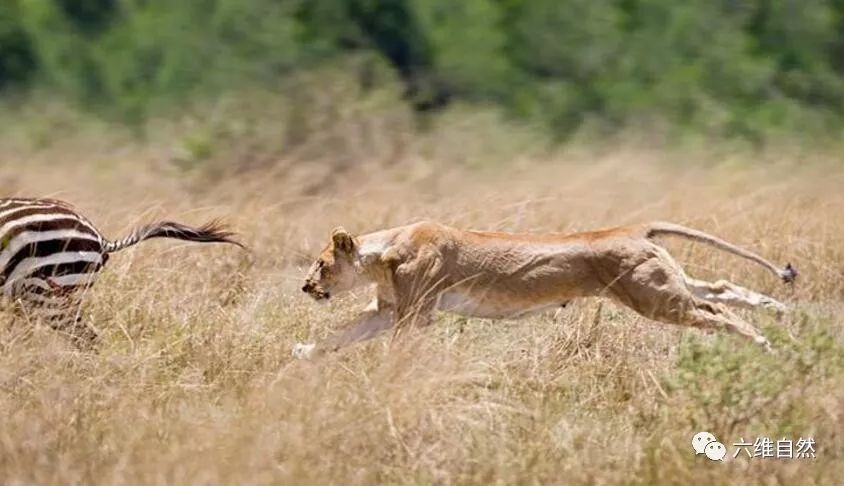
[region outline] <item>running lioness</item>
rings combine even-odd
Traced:
[[[436,309],[470,316],[490,318],[517,318],[564,305],[573,298],[596,296],[609,296],[649,319],[706,329],[722,329],[742,335],[769,349],[769,342],[758,329],[731,312],[724,304],[748,308],[761,306],[782,314],[787,306],[772,298],[723,280],[713,283],[689,278],[667,251],[652,239],[667,234],[705,243],[760,264],[789,284],[798,274],[790,264],[781,269],[760,256],[705,233],[678,225],[660,222],[571,234],[517,234],[456,229],[436,222],[423,222],[356,236],[340,228],[334,229],[328,244],[310,268],[302,290],[318,301],[365,284],[376,285],[376,297],[363,313],[340,332],[320,343],[295,345],[293,353],[298,357],[306,357],[370,338],[391,327],[429,325]]]

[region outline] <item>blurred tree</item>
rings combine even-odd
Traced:
[[[562,138],[585,126],[612,130],[654,119],[677,129],[722,136],[737,136],[760,139],[774,132],[829,131],[844,124],[844,0],[394,0],[196,0],[176,2],[163,0],[4,0],[0,5],[0,88],[13,82],[42,83],[86,106],[121,114],[137,121],[158,106],[170,106],[188,97],[213,96],[220,91],[258,84],[271,85],[296,70],[311,70],[326,66],[358,66],[360,84],[368,89],[376,83],[371,66],[387,61],[404,87],[405,97],[419,112],[441,107],[453,99],[496,104],[515,115],[542,121]],[[354,64],[335,62],[342,56],[365,61]]]
[[[618,57],[617,70],[603,84],[602,98],[606,99],[608,110],[613,118],[635,115],[664,116],[674,123],[714,132],[728,129],[744,105],[756,103],[767,92],[772,69],[767,59],[753,57],[750,51],[751,40],[741,28],[747,16],[735,11],[731,1],[691,0],[684,2],[666,2],[659,0],[629,0],[625,2],[626,26],[624,48]],[[617,85],[611,82],[613,78],[625,80]]]
[[[835,10],[835,3],[823,0],[760,0],[753,5],[751,18],[748,24],[748,30],[755,39],[758,55],[771,59],[776,63],[777,72],[774,81],[774,87],[783,95],[820,108],[840,110],[844,107],[844,85],[837,68],[844,55],[839,49],[844,32],[840,31],[839,16],[844,12]]]
[[[117,12],[117,0],[54,0],[57,5],[64,14],[77,29],[82,33],[88,35],[95,35],[107,28],[109,23]]]
[[[0,5],[0,88],[15,82],[21,82],[25,80],[32,74],[36,67],[35,60],[30,41],[25,31],[20,26],[20,12],[18,8],[17,0],[5,0]]]
[[[505,4],[508,14],[509,41],[507,51],[514,65],[533,80],[530,86],[530,95],[521,97],[517,111],[547,119],[558,133],[567,134],[579,125],[585,117],[603,111],[603,101],[596,91],[601,83],[614,69],[622,42],[620,26],[622,15],[615,0],[571,0],[564,2],[553,0],[507,0]]]
[[[514,73],[510,62],[506,55],[507,35],[501,27],[503,10],[492,0],[468,0],[457,2],[446,0],[412,0],[410,5],[430,46],[428,64],[441,85],[450,95],[472,100],[495,101],[506,101],[509,97],[507,91],[512,88]]]
[[[171,102],[191,92],[225,89],[236,83],[268,81],[297,62],[296,20],[294,14],[296,2],[266,2],[243,4],[236,0],[195,0],[188,2],[171,2],[167,0],[126,0],[120,4],[120,11],[107,26],[100,21],[88,19],[81,8],[73,11],[81,17],[71,20],[62,8],[56,9],[50,0],[32,0],[26,2],[24,19],[27,30],[34,38],[42,71],[51,82],[84,103],[124,115],[136,121],[149,109],[159,104]],[[78,25],[90,26],[80,32]]]
[[[350,19],[358,26],[367,42],[385,57],[394,66],[405,86],[405,96],[417,110],[424,111],[441,107],[451,95],[433,71],[433,51],[430,39],[423,30],[416,12],[407,0],[348,0]]]

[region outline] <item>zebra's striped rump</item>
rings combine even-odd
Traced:
[[[45,320],[54,328],[67,329],[69,324],[76,329],[73,334],[78,336],[80,331],[91,339],[96,336],[91,329],[81,325],[74,295],[94,282],[97,273],[108,260],[108,254],[136,244],[150,238],[165,237],[197,242],[221,242],[243,246],[230,238],[234,235],[226,231],[215,221],[197,229],[174,222],[161,222],[143,226],[121,240],[110,242],[85,218],[75,211],[73,207],[61,201],[46,199],[0,198],[0,284],[3,296],[15,303],[28,315]]]
[[[20,288],[34,287],[45,291],[57,285],[68,289],[86,283],[91,273],[96,273],[105,262],[102,237],[90,223],[63,205],[39,201],[16,201],[10,204],[0,205],[0,283],[6,296],[19,297]],[[61,276],[61,281],[54,281]]]
[[[15,199],[0,200],[0,283],[3,295],[28,317],[44,321],[54,328],[70,331],[75,338],[87,341],[93,339],[95,332],[80,323],[74,310],[75,299],[70,298],[71,293],[93,282],[93,277],[106,261],[102,237],[93,226],[64,203],[50,200]]]

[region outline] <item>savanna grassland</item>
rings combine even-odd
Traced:
[[[515,131],[480,132],[478,120],[446,120],[425,135],[412,135],[391,118],[344,126],[341,112],[336,130],[324,130],[291,148],[269,152],[272,129],[256,124],[255,147],[228,132],[198,130],[190,122],[153,127],[147,139],[77,127],[73,135],[54,139],[66,123],[8,131],[0,152],[2,195],[53,196],[71,201],[113,239],[141,222],[164,217],[195,224],[222,216],[253,251],[154,240],[115,255],[85,299],[85,311],[102,336],[96,353],[80,353],[61,336],[4,314],[0,337],[0,484],[837,484],[844,475],[844,173],[840,157],[804,149],[735,152],[704,147],[693,150],[648,150],[640,144],[588,150],[528,150],[532,143]],[[370,293],[363,290],[318,306],[299,291],[304,271],[335,225],[362,232],[429,218],[464,227],[513,231],[571,231],[653,220],[668,220],[707,230],[780,263],[792,262],[802,273],[792,289],[758,267],[704,246],[669,240],[665,243],[694,277],[725,278],[772,295],[794,307],[781,323],[763,312],[744,314],[763,329],[778,351],[771,355],[735,337],[653,323],[605,300],[576,301],[558,316],[544,315],[520,321],[492,321],[440,315],[435,326],[393,342],[384,337],[313,362],[293,361],[289,351],[296,342],[322,337],[366,303]],[[816,439],[816,459],[732,459],[733,442],[761,437]],[[718,464],[691,453],[690,437],[705,429],[730,447],[728,461]]]

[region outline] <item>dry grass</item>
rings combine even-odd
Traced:
[[[87,299],[87,314],[104,335],[98,354],[80,354],[54,333],[7,320],[0,332],[0,483],[315,484],[431,483],[682,484],[834,484],[844,476],[844,218],[844,168],[819,158],[796,162],[786,154],[753,161],[738,155],[679,162],[676,155],[627,150],[595,156],[573,154],[515,160],[507,169],[476,169],[435,163],[411,144],[393,159],[379,157],[332,176],[320,162],[276,160],[272,170],[209,174],[173,169],[160,149],[98,146],[89,151],[78,143],[39,150],[6,150],[0,168],[4,195],[53,195],[73,201],[108,234],[116,238],[133,225],[161,215],[194,223],[224,215],[255,252],[250,257],[234,249],[151,241],[114,257]],[[667,243],[693,276],[730,279],[792,303],[797,311],[780,324],[762,313],[753,316],[780,351],[769,356],[737,338],[654,324],[608,302],[583,301],[566,310],[561,323],[546,316],[511,323],[441,316],[437,326],[391,346],[382,338],[315,362],[292,361],[289,351],[295,342],[322,336],[366,302],[365,291],[320,307],[298,293],[303,268],[336,224],[360,232],[431,217],[455,225],[515,231],[575,230],[661,218],[711,231],[779,262],[792,261],[803,274],[793,292],[753,265],[698,245]],[[815,437],[819,448],[815,460],[737,459],[719,465],[690,453],[690,436],[705,428],[727,443],[755,437]]]

